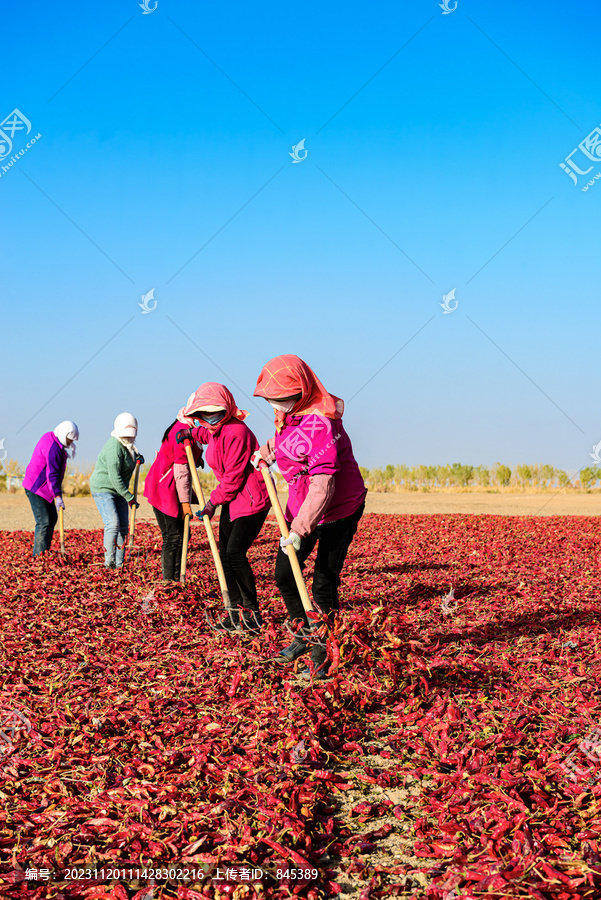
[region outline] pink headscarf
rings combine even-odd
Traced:
[[[328,392],[310,367],[296,355],[286,354],[272,359],[264,366],[258,379],[254,395],[268,399],[290,397],[300,393],[301,397],[297,402],[289,414],[295,416],[317,414],[333,419],[341,419],[344,409],[344,401]],[[281,432],[287,413],[275,410],[275,421],[277,429]]]
[[[248,416],[248,411],[239,409],[231,392],[227,387],[218,383],[208,382],[201,385],[189,398],[187,404],[178,412],[177,419],[184,424],[194,427],[192,414],[208,407],[216,407],[225,409],[225,416],[216,426],[203,423],[203,427],[214,433],[218,430],[228,421],[234,419],[242,421]]]

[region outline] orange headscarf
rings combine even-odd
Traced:
[[[290,397],[300,393],[301,397],[297,402],[289,414],[296,416],[311,414],[317,414],[333,419],[341,419],[344,409],[344,401],[328,392],[310,367],[296,355],[286,354],[272,359],[264,366],[258,379],[254,395],[267,399]],[[283,426],[286,414],[276,410],[275,422],[279,432]]]
[[[218,383],[208,382],[203,384],[190,396],[186,405],[180,411],[177,416],[178,420],[193,427],[193,418],[191,414],[207,407],[213,406],[226,409],[225,416],[215,427],[203,423],[209,430],[218,429],[229,420],[234,419],[242,421],[248,416],[248,411],[238,409],[234,397],[227,387]]]

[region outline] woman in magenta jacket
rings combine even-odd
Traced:
[[[259,445],[255,436],[244,422],[249,412],[238,409],[232,394],[223,384],[209,382],[200,386],[177,417],[189,425],[194,425],[193,429],[179,431],[176,438],[179,443],[189,438],[207,446],[206,460],[219,482],[199,516],[213,516],[217,506],[221,506],[219,529],[219,551],[233,608],[231,615],[226,616],[220,625],[223,630],[232,630],[240,626],[243,630],[257,631],[263,622],[259,609],[254,574],[247,557],[247,552],[259,534],[271,505],[263,478],[249,462]]]
[[[354,455],[350,439],[342,424],[344,401],[328,392],[309,366],[296,355],[287,354],[273,358],[263,367],[254,394],[267,400],[274,409],[276,433],[253,460],[253,465],[259,465],[261,458],[270,465],[275,461],[289,488],[286,516],[290,537],[281,539],[275,570],[276,582],[286,605],[290,619],[303,625],[293,642],[278,654],[277,661],[285,665],[310,652],[314,678],[325,678],[329,667],[325,646],[310,641],[309,623],[298,592],[287,553],[287,546],[293,545],[302,569],[317,544],[317,550],[312,588],[314,603],[331,621],[339,607],[338,591],[344,562],[365,506],[366,488]]]
[[[184,515],[191,515],[191,475],[184,446],[176,441],[178,432],[187,430],[187,426],[176,419],[165,430],[160,448],[145,480],[144,494],[153,508],[163,539],[161,558],[163,580],[170,584],[179,581],[184,530]],[[193,441],[193,454],[196,466],[202,465],[202,448]]]

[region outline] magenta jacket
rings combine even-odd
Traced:
[[[177,433],[189,427],[177,421],[170,430],[166,440],[162,444],[146,477],[144,487],[144,495],[152,506],[167,515],[176,518],[180,515],[180,503],[191,501],[191,478],[184,444],[178,444],[176,440]],[[192,444],[193,457],[197,465],[201,457],[201,448],[196,444]]]
[[[229,511],[231,520],[261,512],[271,507],[269,496],[262,476],[250,463],[250,456],[260,447],[254,434],[245,423],[235,419],[231,419],[214,433],[203,426],[192,428],[192,434],[199,443],[207,444],[206,460],[220,483],[211,493],[210,501],[215,506],[229,502]]]
[[[23,487],[27,490],[40,496],[48,502],[52,502],[56,496],[62,496],[62,483],[66,467],[68,456],[66,449],[53,432],[48,432],[41,437],[35,448],[30,462],[27,467],[23,481]]]
[[[290,487],[285,519],[293,524],[291,530],[303,535],[311,532],[315,524],[323,524],[345,518],[355,513],[364,501],[367,491],[357,463],[354,457],[351,442],[340,419],[331,419],[314,413],[301,416],[286,416],[284,427],[266,445],[273,450],[278,467]],[[308,495],[312,477],[322,476],[322,484],[330,484],[321,509],[316,510],[321,513],[315,522],[310,514],[306,523],[306,515],[298,515]]]

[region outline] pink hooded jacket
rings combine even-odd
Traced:
[[[261,449],[261,456],[271,465],[275,460],[290,488],[286,516],[291,531],[302,537],[309,535],[318,524],[326,524],[349,516],[356,512],[364,501],[367,492],[358,465],[354,458],[350,440],[343,427],[341,419],[345,403],[335,395],[329,393],[306,362],[294,354],[285,354],[274,358],[265,365],[260,373],[254,395],[269,399],[298,397],[290,412],[275,410],[276,435]]]
[[[184,444],[177,444],[176,437],[178,431],[187,430],[187,425],[177,421],[170,430],[166,440],[162,444],[145,479],[144,495],[152,506],[167,515],[175,518],[180,515],[180,502],[190,502],[191,477]],[[202,456],[201,448],[193,443],[192,451],[197,466]],[[193,502],[197,502],[195,496]]]
[[[207,444],[206,460],[220,483],[211,493],[210,500],[214,507],[228,502],[231,520],[261,512],[270,507],[270,499],[262,476],[250,463],[250,456],[260,447],[254,434],[244,423],[234,419],[227,421],[213,433],[203,426],[192,428],[192,434],[199,443]]]
[[[200,386],[177,417],[189,425],[193,425],[194,414],[207,407],[225,409],[225,417],[215,425],[192,427],[192,433],[196,441],[207,445],[206,460],[220,483],[216,489],[211,492],[210,501],[215,507],[228,502],[231,521],[260,512],[270,508],[269,496],[261,474],[250,464],[250,456],[260,447],[254,434],[243,421],[249,414],[244,410],[238,409],[233,396],[227,387],[219,383],[207,382]]]
[[[357,463],[353,454],[351,442],[340,420],[312,413],[304,416],[286,415],[282,431],[267,443],[267,449],[273,453],[279,469],[289,486],[289,495],[285,518],[291,523],[290,530],[303,537],[312,532],[317,524],[329,523],[353,515],[364,501],[367,491]],[[313,502],[306,503],[310,490],[316,495]],[[316,483],[321,486],[316,490]]]

